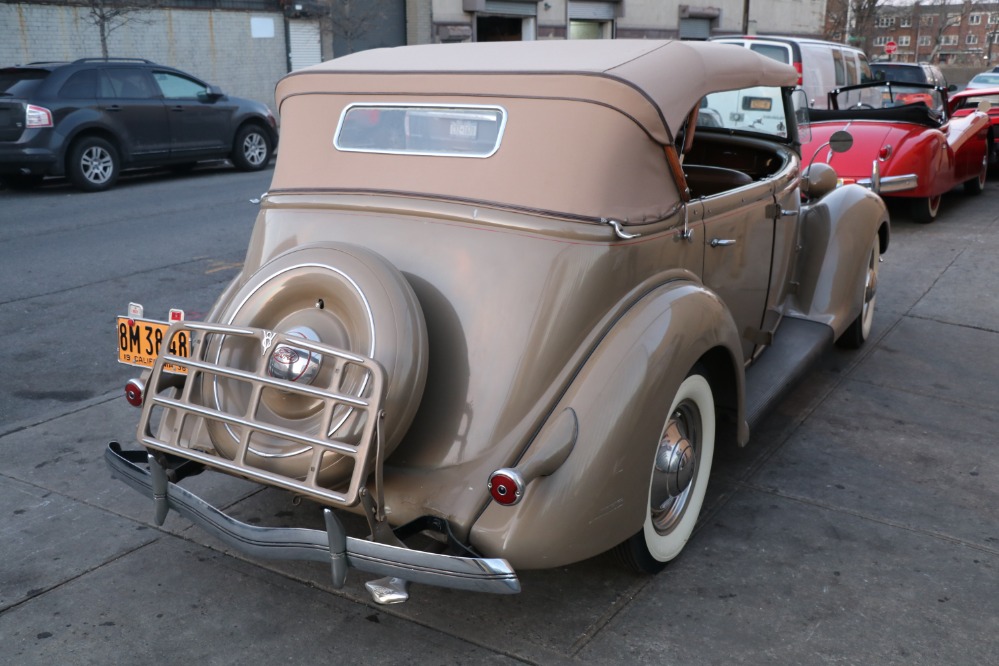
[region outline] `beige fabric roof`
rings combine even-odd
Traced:
[[[798,75],[793,68],[738,46],[706,42],[635,40],[546,40],[529,42],[468,43],[427,45],[368,50],[297,71],[279,81],[276,93],[279,107],[291,95],[326,91],[344,94],[398,93],[492,95],[589,99],[610,105],[635,118],[652,137],[664,145],[672,140],[672,132],[699,99],[710,92],[761,85],[795,85]]]

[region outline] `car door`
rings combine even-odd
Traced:
[[[165,108],[159,92],[147,71],[134,67],[108,67],[103,69],[100,87],[99,106],[108,122],[120,138],[129,161],[137,162],[162,160],[170,154],[170,130]]]
[[[220,98],[211,94],[207,86],[198,80],[168,71],[154,71],[153,77],[165,101],[171,134],[171,159],[218,157],[226,155],[230,150],[231,139],[229,126],[231,113],[230,106]]]
[[[768,341],[762,330],[770,286],[775,227],[772,184],[768,182],[757,182],[704,199],[704,242],[703,282],[720,296],[733,316],[742,340],[744,361],[750,361],[757,346]]]

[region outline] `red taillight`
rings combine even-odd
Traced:
[[[798,74],[797,85],[800,86],[802,85],[802,74],[803,70],[801,62],[796,62],[792,64],[796,70]]]
[[[492,497],[496,502],[502,505],[513,505],[520,501],[523,493],[523,482],[519,473],[510,469],[501,469],[493,473],[490,477],[488,485],[489,490]]]
[[[891,156],[892,152],[892,145],[884,145],[880,150],[878,154],[878,159],[883,162],[887,160]]]
[[[26,110],[26,128],[39,128],[52,127],[53,123],[51,111],[43,107],[32,105],[27,105]]]
[[[125,396],[128,403],[133,406],[138,407],[142,406],[144,398],[144,385],[142,381],[138,379],[131,379],[126,383],[125,390]]]

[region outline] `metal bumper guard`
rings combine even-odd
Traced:
[[[521,588],[515,572],[505,560],[494,558],[472,558],[425,552],[346,536],[340,521],[330,509],[324,509],[326,531],[303,528],[284,528],[255,526],[235,520],[184,488],[167,480],[166,472],[147,451],[123,451],[118,442],[111,442],[104,454],[113,475],[154,500],[157,524],[162,524],[170,508],[195,523],[232,548],[249,556],[268,559],[308,560],[331,563],[333,585],[338,588],[344,584],[348,567],[387,577],[389,580],[371,581],[366,586],[376,602],[385,604],[406,601],[406,581],[464,590],[502,594],[517,594]],[[143,463],[150,465],[148,471],[139,466]]]

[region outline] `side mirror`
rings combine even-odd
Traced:
[[[212,84],[209,85],[204,93],[199,94],[199,98],[210,102],[214,102],[224,97],[224,93],[219,86]]]
[[[977,111],[983,113],[988,113],[991,108],[991,103],[988,99],[983,99],[978,103],[977,107]]]

